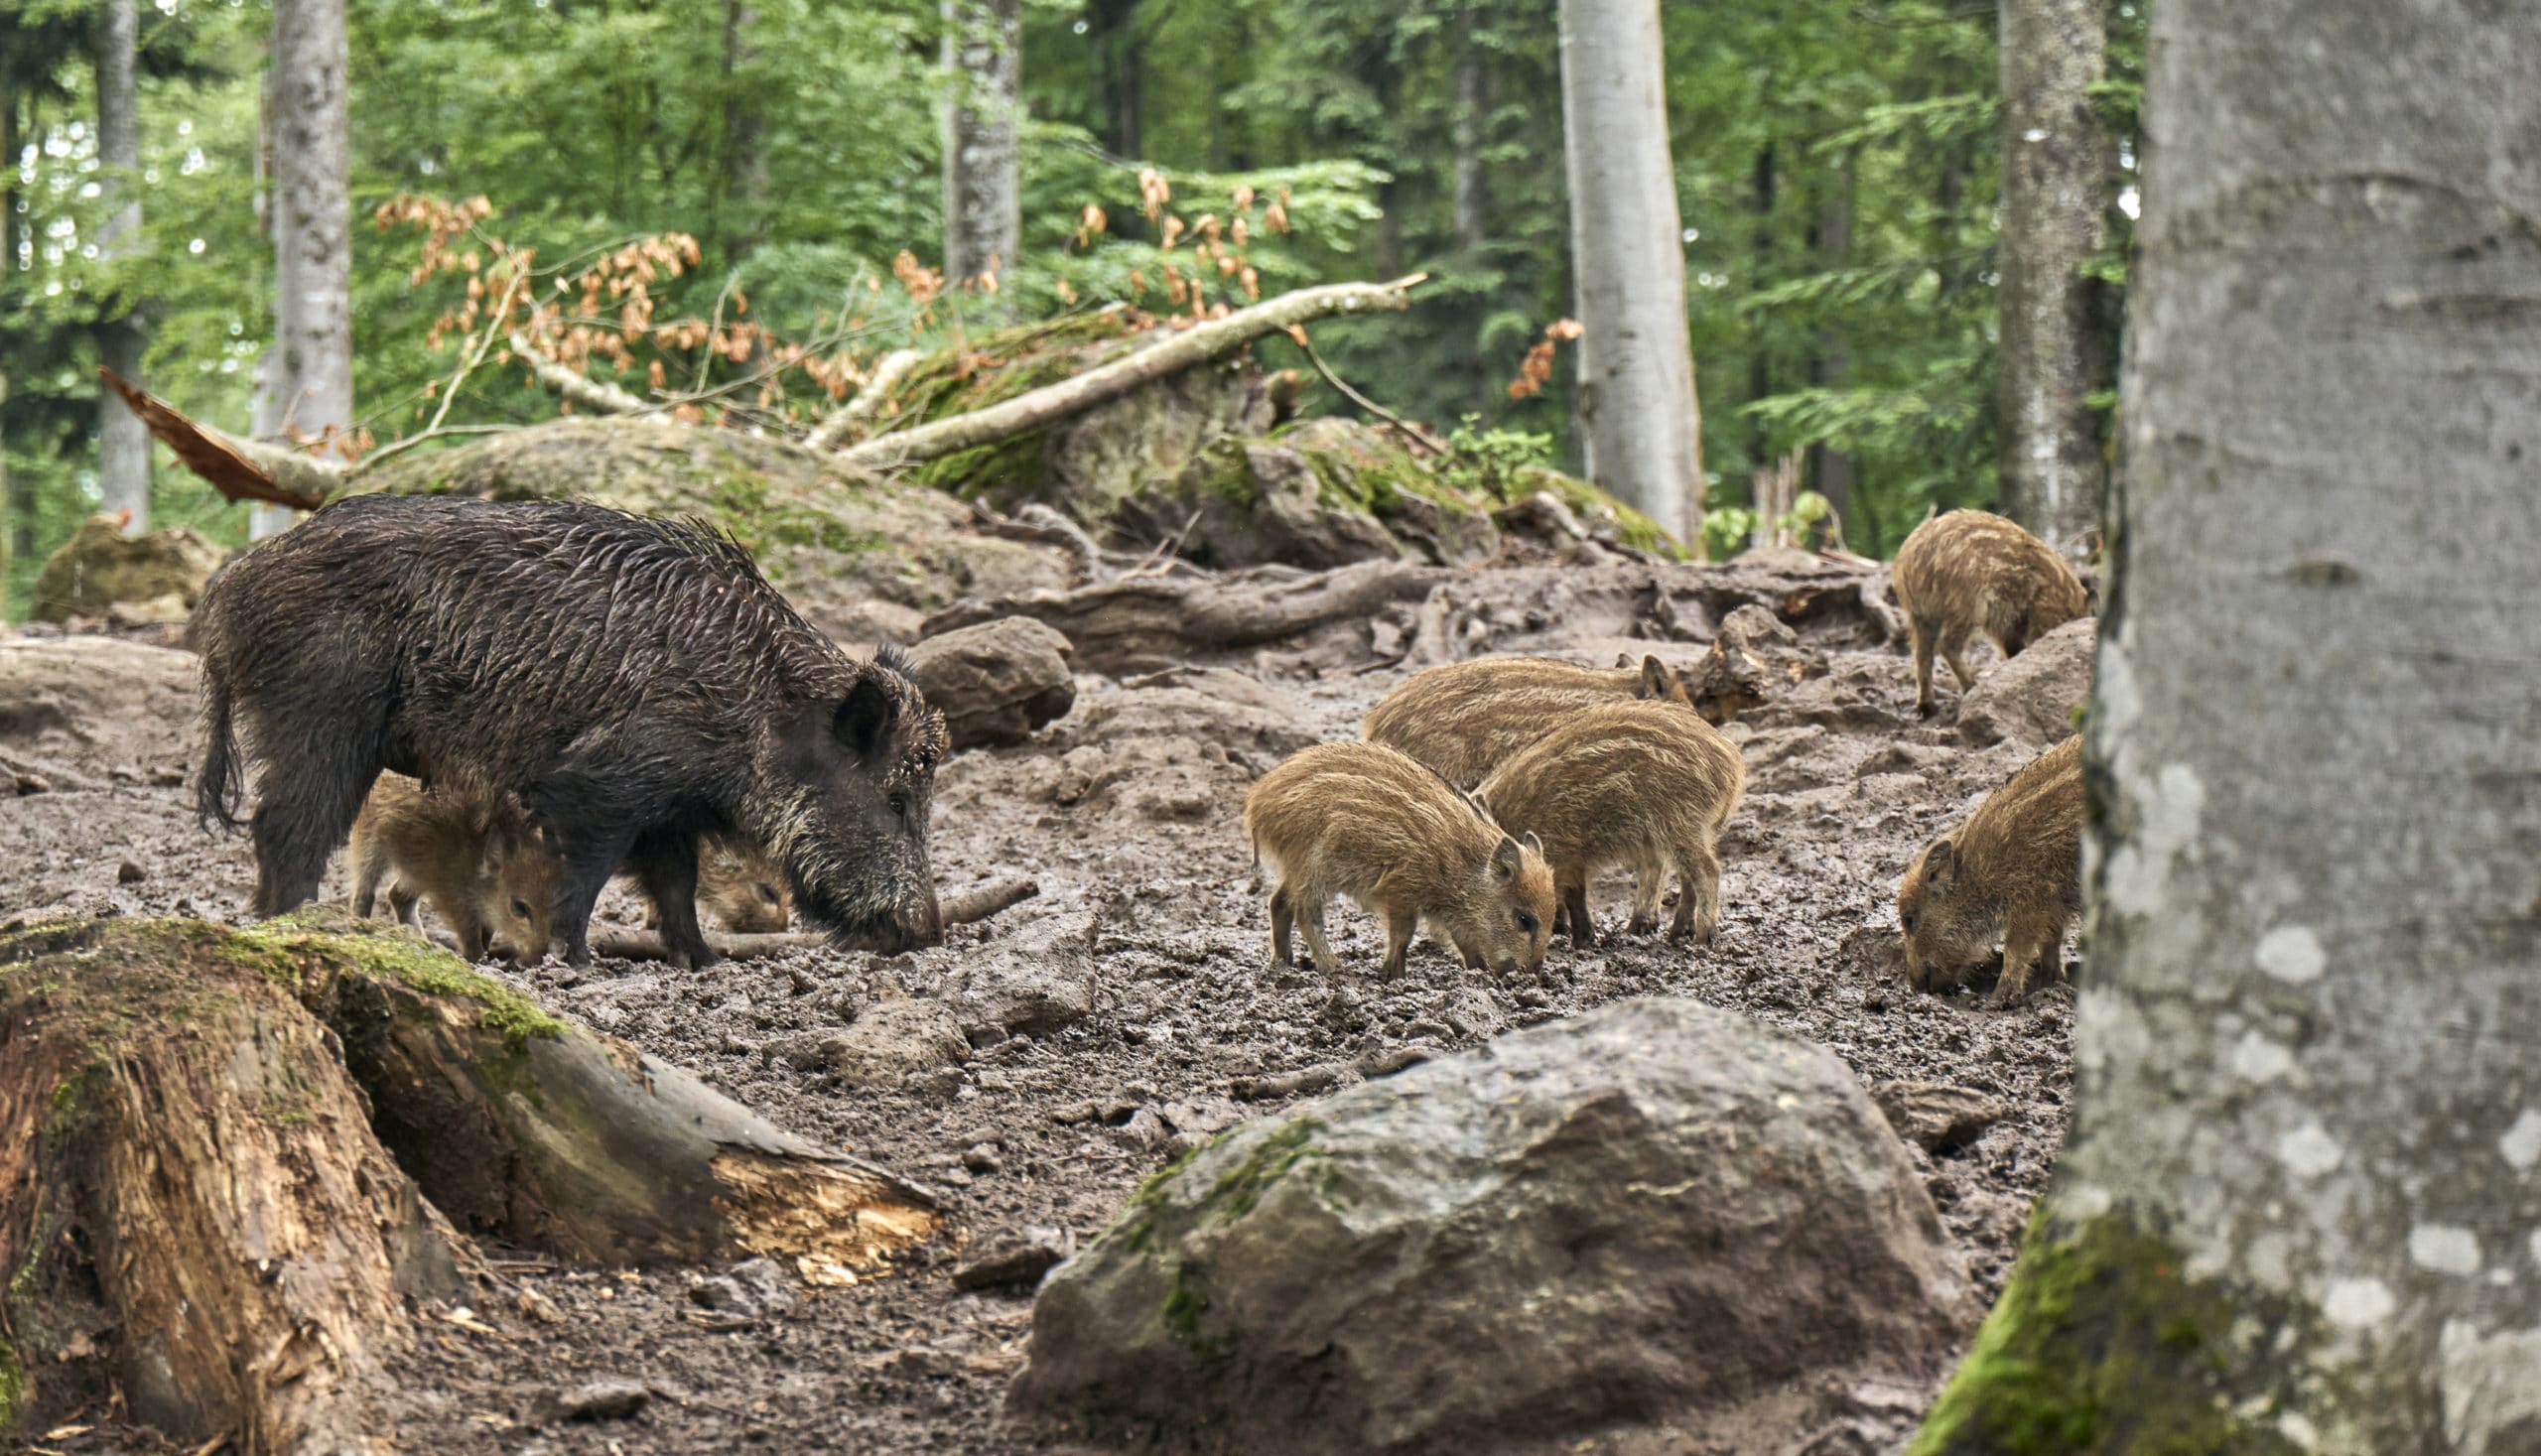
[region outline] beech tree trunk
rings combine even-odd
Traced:
[[[1579,407],[1588,476],[1688,542],[1699,542],[1703,483],[1698,410],[1685,305],[1681,227],[1671,160],[1665,98],[1664,52],[1658,0],[1560,0],[1559,44],[1573,255],[1582,336],[1579,352]]]
[[[94,58],[103,219],[95,239],[101,260],[128,255],[138,246],[141,217],[137,77],[139,29],[137,0],[105,0],[96,34]],[[146,532],[150,522],[150,446],[147,432],[110,390],[99,390],[97,477],[102,510],[126,512],[127,534]],[[99,322],[96,332],[100,364],[137,383],[141,381],[145,334],[137,310]]]
[[[1142,44],[1138,29],[1138,0],[1089,0],[1086,11],[1105,112],[1105,142],[1115,157],[1128,162],[1139,159],[1142,147]]]
[[[2101,338],[2081,264],[2104,243],[2110,152],[2087,88],[2104,76],[2106,44],[2102,0],[2001,0],[1999,51],[2003,102],[1998,364],[1999,469],[2003,512],[2071,557],[2088,556],[2099,529],[2106,464],[2100,422],[2087,397],[2106,386],[2107,343]]]
[[[1847,149],[1832,177],[1825,180],[1812,228],[1812,244],[1821,268],[1832,272],[1849,267],[1852,257],[1853,220],[1858,162],[1857,154]],[[1836,519],[1825,529],[1823,545],[1836,546],[1838,529],[1851,528],[1855,463],[1849,454],[1822,440],[1809,448],[1809,475],[1814,489],[1826,499]],[[1840,320],[1830,318],[1817,327],[1811,382],[1822,389],[1843,388],[1850,366],[1850,346]]]
[[[1012,267],[1019,249],[1018,128],[1020,119],[1021,0],[943,0],[943,66],[948,92],[941,114],[946,282],[957,288]]]
[[[349,435],[353,419],[347,62],[345,0],[276,0],[273,14],[271,107],[273,154],[271,224],[276,249],[275,343],[269,359],[269,382],[288,429],[302,436]],[[254,524],[260,536],[288,524],[290,517],[276,507],[259,507]]]
[[[75,1409],[113,1402],[191,1447],[224,1435],[242,1452],[389,1452],[376,1404],[385,1359],[408,1340],[408,1299],[461,1296],[470,1252],[446,1219],[580,1262],[706,1261],[759,1254],[786,1259],[813,1281],[843,1283],[938,1227],[933,1198],[878,1169],[790,1136],[677,1070],[552,1015],[445,954],[315,912],[239,932],[185,919],[51,925],[0,941],[0,1436],[38,1433]]]
[[[2126,365],[2126,477],[2117,508],[2089,732],[2089,969],[2077,1011],[2073,1138],[2008,1290],[1916,1448],[1921,1452],[2120,1451],[2530,1452],[2541,1437],[2541,701],[2530,626],[2541,605],[2541,338],[2528,301],[2541,296],[2541,185],[2529,144],[2541,131],[2541,47],[2507,43],[2480,0],[2161,0],[2152,13],[2147,178]]]

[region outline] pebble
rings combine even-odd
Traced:
[[[549,1391],[539,1401],[539,1417],[544,1421],[590,1421],[626,1418],[640,1411],[651,1399],[650,1391],[642,1383],[624,1379],[606,1378],[571,1388]]]

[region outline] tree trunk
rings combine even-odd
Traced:
[[[1820,197],[1812,229],[1812,243],[1821,271],[1838,271],[1850,267],[1858,153],[1847,149]],[[1822,440],[1809,448],[1808,473],[1815,490],[1830,504],[1832,519],[1825,529],[1823,544],[1832,547],[1840,544],[1839,531],[1851,521],[1855,463],[1849,454]],[[1813,385],[1824,390],[1842,388],[1849,370],[1849,345],[1841,323],[1830,317],[1818,326],[1811,371]]]
[[[1560,0],[1559,41],[1574,265],[1581,323],[1579,403],[1589,477],[1689,543],[1699,543],[1703,488],[1698,408],[1685,306],[1681,228],[1671,159],[1665,100],[1664,53],[1658,0]]]
[[[1142,155],[1142,47],[1137,25],[1138,0],[1090,0],[1087,13],[1105,115],[1105,144],[1119,160],[1136,161]]]
[[[969,285],[1013,267],[1019,248],[1018,129],[1020,117],[1021,0],[943,0],[943,64],[948,91],[941,113],[946,278],[953,287]]]
[[[138,48],[137,0],[105,0],[94,44],[103,220],[95,237],[100,259],[109,260],[129,254],[138,247],[141,222],[137,77]],[[127,512],[125,529],[132,535],[149,530],[151,449],[146,431],[109,390],[99,390],[97,477],[103,510]],[[129,380],[141,382],[145,335],[137,310],[101,321],[95,329],[100,362]]]
[[[1777,192],[1776,148],[1770,139],[1758,152],[1750,176],[1750,195],[1753,217],[1751,264],[1755,287],[1769,286],[1774,280],[1774,215]],[[1772,358],[1761,329],[1749,331],[1748,389],[1747,402],[1753,404],[1774,394]],[[1770,442],[1762,418],[1750,417],[1748,428],[1748,454],[1754,469],[1765,469],[1769,458]],[[1750,500],[1761,510],[1762,502]]]
[[[389,1451],[375,1403],[386,1359],[407,1341],[406,1300],[460,1294],[468,1250],[442,1215],[566,1258],[613,1262],[773,1256],[839,1284],[937,1227],[933,1199],[881,1171],[785,1134],[680,1072],[556,1018],[445,954],[314,913],[240,932],[192,921],[105,920],[44,927],[0,942],[0,1257],[13,1274],[0,1304],[0,1434],[24,1434],[118,1395],[135,1416],[192,1446],[226,1433],[240,1451]]]
[[[2087,397],[2106,386],[2106,344],[2094,331],[2094,311],[2080,266],[2104,242],[2109,151],[2088,88],[2105,74],[2103,0],[2001,0],[1999,53],[2003,101],[1998,364],[1999,469],[2004,512],[2071,557],[2088,556],[2099,528],[2106,463],[2099,420]]]
[[[352,325],[350,311],[350,218],[345,0],[276,0],[272,41],[273,182],[271,223],[276,250],[276,332],[269,379],[289,430],[303,436],[348,435],[352,427]],[[289,522],[278,510],[260,507],[255,524],[262,535]]]
[[[730,236],[723,238],[727,258],[736,259],[764,237],[767,221],[766,110],[759,89],[760,49],[755,36],[760,22],[758,7],[744,0],[726,0],[724,77],[728,89],[723,111],[723,165],[718,183],[719,196],[727,197],[740,215]]]
[[[2541,48],[2504,43],[2488,4],[2434,0],[2399,14],[2381,0],[2165,0],[2153,10],[2147,184],[2128,342],[2126,476],[2117,507],[2089,735],[2089,975],[2078,1004],[2073,1138],[2011,1285],[1916,1448],[1920,1452],[2115,1451],[2527,1452],[2541,1433],[2541,1310],[2533,1217],[2541,1157],[2541,991],[2533,852],[2541,843],[2541,748],[2529,622],[2541,604],[2541,512],[2530,478],[2541,436],[2541,342],[2528,306],[2541,276],[2541,180],[2527,164],[2541,121]]]

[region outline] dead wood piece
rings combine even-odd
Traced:
[[[837,938],[819,931],[792,931],[769,933],[708,933],[709,946],[727,959],[752,960],[808,948],[837,949],[873,949],[856,945],[843,946]],[[996,881],[942,900],[939,910],[942,925],[947,927],[978,922],[1040,894],[1036,880],[1019,879]],[[597,956],[618,959],[660,961],[669,957],[657,931],[602,930],[593,932],[590,945]]]
[[[640,415],[672,408],[670,401],[651,402],[608,382],[584,375],[538,350],[523,333],[515,331],[509,337],[510,346],[544,388],[580,409],[602,415]]]
[[[100,365],[98,373],[151,432],[187,465],[231,502],[250,500],[314,511],[340,485],[347,469],[346,463],[260,442],[241,439],[202,425]]]
[[[848,442],[850,435],[862,435],[879,416],[880,409],[891,391],[923,356],[918,350],[902,348],[881,357],[856,396],[822,420],[804,441],[814,451],[829,452]]]
[[[405,1340],[404,1299],[458,1293],[453,1236],[368,1127],[360,1095],[341,1072],[329,1029],[310,1015],[281,979],[238,959],[220,932],[190,922],[105,922],[41,930],[0,942],[0,962],[27,965],[0,981],[0,1006],[19,1033],[0,1046],[0,1258],[14,1274],[4,1355],[26,1382],[15,1414],[19,1430],[118,1390],[134,1417],[189,1445],[226,1435],[241,1451],[385,1451],[375,1407],[385,1357]]]
[[[1451,575],[1447,570],[1399,561],[1377,561],[1286,579],[1245,581],[1146,576],[1061,593],[1044,592],[987,601],[964,601],[926,620],[923,636],[1009,615],[1034,616],[1068,636],[1080,668],[1102,672],[1135,671],[1208,652],[1234,650],[1291,638],[1332,622],[1365,618],[1393,602],[1423,596]]]
[[[1423,279],[1415,275],[1385,284],[1335,284],[1295,291],[1188,329],[1078,375],[989,406],[897,433],[882,435],[839,454],[850,463],[877,469],[918,463],[1032,430],[1087,410],[1146,385],[1229,354],[1255,339],[1315,319],[1337,315],[1400,311],[1408,307],[1408,291]]]

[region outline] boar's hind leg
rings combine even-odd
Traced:
[[[1716,932],[1720,911],[1720,862],[1716,848],[1696,842],[1678,852],[1681,879],[1677,908],[1670,930],[1671,940],[1682,940],[1690,931],[1702,944],[1710,944]]]
[[[345,842],[380,766],[376,742],[364,740],[320,745],[309,741],[295,757],[268,759],[259,780],[261,802],[252,819],[251,836],[258,864],[258,877],[250,908],[260,918],[279,915],[315,898],[331,857]]]
[[[1931,627],[1920,618],[1910,615],[1908,619],[1911,645],[1915,664],[1917,688],[1917,711],[1920,716],[1930,718],[1935,712],[1932,696],[1932,681],[1935,653],[1935,640]]]
[[[1284,881],[1272,891],[1270,900],[1270,909],[1271,940],[1271,963],[1273,970],[1294,965],[1291,931],[1295,919],[1289,885]]]
[[[1574,949],[1595,944],[1596,938],[1594,922],[1589,912],[1584,870],[1579,877],[1558,885],[1570,943]]]
[[[1417,925],[1417,912],[1405,906],[1389,905],[1382,912],[1387,946],[1379,972],[1386,977],[1401,976],[1405,970],[1408,947]]]
[[[660,915],[660,933],[665,948],[674,962],[684,962],[689,970],[702,970],[720,959],[705,939],[698,920],[696,904],[698,873],[697,838],[692,832],[658,829],[638,839],[628,860]]]
[[[1965,627],[1955,627],[1944,633],[1939,645],[1941,654],[1948,664],[1962,695],[1973,687],[1976,675],[1968,664],[1966,655],[1972,633]]]

